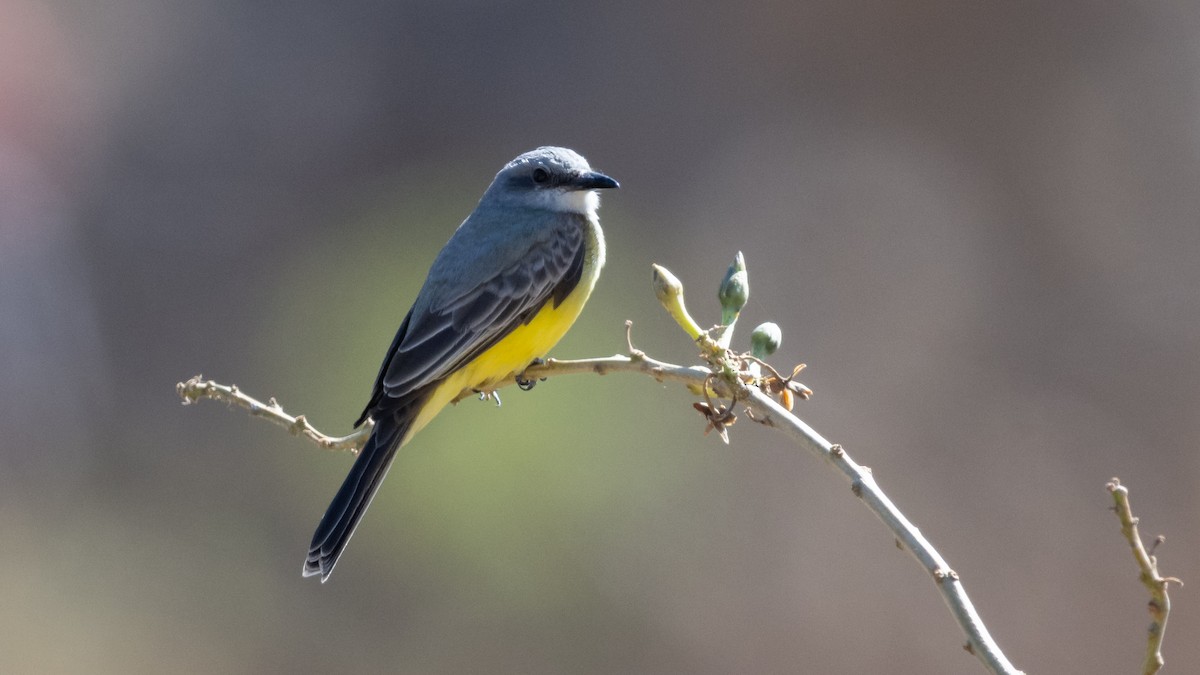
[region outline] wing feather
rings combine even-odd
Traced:
[[[438,306],[427,307],[417,315],[415,306],[402,324],[377,377],[372,396],[358,423],[401,405],[407,397],[458,369],[501,340],[519,326],[528,322],[550,301],[556,308],[580,282],[586,251],[583,230],[575,221],[558,230],[551,237],[531,248],[528,253],[483,282],[441,301]]]

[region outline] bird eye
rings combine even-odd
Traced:
[[[540,167],[533,170],[532,177],[535,183],[544,184],[548,182],[550,178],[550,173],[545,169]]]

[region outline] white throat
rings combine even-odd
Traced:
[[[535,193],[535,199],[538,206],[553,211],[580,214],[595,218],[599,203],[599,195],[593,190],[570,190],[550,189]]]

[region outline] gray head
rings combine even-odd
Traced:
[[[586,159],[570,149],[550,146],[544,146],[519,156],[507,164],[496,176],[484,197],[508,205],[562,212],[593,214],[600,201],[594,190],[620,187],[617,181],[602,173],[592,170]]]

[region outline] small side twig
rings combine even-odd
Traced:
[[[311,425],[303,415],[290,416],[273,397],[266,404],[245,394],[235,385],[224,385],[211,380],[204,380],[202,375],[196,375],[186,381],[176,383],[176,392],[183,400],[185,406],[203,399],[217,400],[246,409],[253,416],[262,418],[288,430],[293,435],[306,437],[324,449],[349,452],[356,455],[369,437],[374,424],[370,419],[351,434],[338,437],[324,434]]]
[[[1114,500],[1114,510],[1121,524],[1121,530],[1129,545],[1140,570],[1140,579],[1150,592],[1151,598],[1147,606],[1152,619],[1148,632],[1147,648],[1141,671],[1144,675],[1155,675],[1165,663],[1162,653],[1162,646],[1171,603],[1166,589],[1171,581],[1183,585],[1180,579],[1172,577],[1162,577],[1158,572],[1156,556],[1146,550],[1138,530],[1138,518],[1133,516],[1128,497],[1128,489],[1120,484],[1119,478],[1114,477],[1106,486]]]

